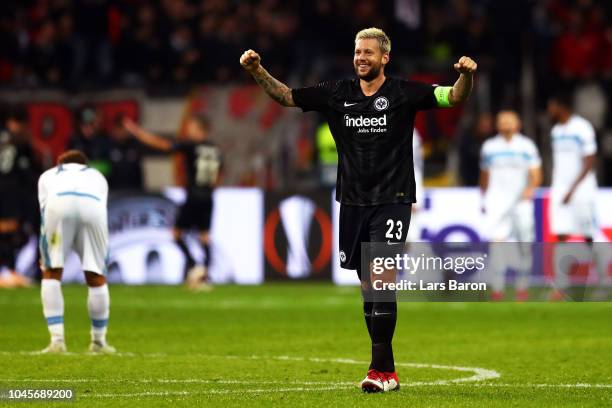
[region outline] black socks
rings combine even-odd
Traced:
[[[186,259],[186,265],[185,272],[189,271],[192,267],[194,267],[196,263],[187,246],[183,238],[179,238],[175,240],[175,241],[181,251],[184,255]]]
[[[200,242],[201,245],[203,250],[205,259],[204,260],[204,265],[207,269],[210,265],[211,261],[211,256],[210,245],[206,243],[202,242]]]
[[[372,352],[370,368],[385,372],[394,372],[395,370],[392,346],[392,341],[397,319],[397,302],[374,302],[372,307],[369,330],[372,343]]]

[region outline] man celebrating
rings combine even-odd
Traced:
[[[341,203],[339,241],[341,266],[356,270],[362,282],[369,282],[370,271],[361,271],[361,242],[405,242],[410,219],[411,204],[415,202],[415,184],[412,157],[412,132],[415,115],[418,110],[452,106],[467,99],[471,91],[473,74],[476,70],[476,62],[464,56],[453,66],[461,74],[453,87],[441,87],[386,77],[383,70],[390,59],[391,42],[381,29],[371,28],[360,31],[356,36],[353,63],[358,78],[324,82],[312,87],[292,89],[271,76],[260,63],[261,58],[254,50],[248,50],[241,55],[240,62],[267,94],[283,106],[299,107],[304,111],[319,111],[326,117],[337,146],[338,156],[337,200]],[[366,392],[399,390],[399,382],[394,365],[392,341],[397,315],[397,302],[372,302],[364,298],[364,314],[372,345],[372,357],[369,370],[361,385]]]
[[[107,208],[108,184],[100,172],[88,166],[88,158],[79,150],[70,150],[59,156],[57,166],[44,172],[38,180],[38,196],[41,212],[41,228],[40,247],[43,269],[41,292],[43,310],[51,337],[51,344],[41,352],[46,353],[61,353],[66,351],[64,336],[64,303],[61,287],[61,279],[65,260],[72,249],[79,255],[89,289],[87,305],[92,325],[90,351],[96,353],[115,353],[115,348],[106,343],[106,334],[109,315],[110,298],[105,276],[108,247]]]
[[[213,191],[219,181],[222,162],[221,151],[215,144],[208,139],[210,128],[210,123],[206,117],[194,115],[188,119],[186,127],[187,141],[175,143],[140,127],[129,118],[125,118],[122,125],[141,142],[157,150],[169,152],[178,151],[185,155],[185,172],[187,176],[187,197],[185,203],[181,206],[173,233],[175,241],[185,256],[187,266],[186,283],[189,288],[195,290],[210,290],[208,269],[211,264],[210,233],[213,204]],[[199,242],[204,253],[204,266],[197,265],[184,239],[184,233],[190,229],[196,229],[199,234]]]

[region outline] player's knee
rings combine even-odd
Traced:
[[[85,274],[86,281],[88,286],[91,287],[97,287],[102,286],[106,283],[106,279],[104,275],[86,271]]]

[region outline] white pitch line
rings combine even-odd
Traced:
[[[472,382],[476,382],[500,378],[501,374],[496,371],[477,367],[469,367],[419,363],[395,363],[399,367],[426,368],[473,373],[472,376],[446,380],[441,380],[419,383],[419,385],[441,385],[453,383]],[[209,358],[236,359],[250,359],[259,360],[263,359],[285,361],[304,361],[320,363],[336,363],[368,366],[369,362],[343,358],[332,358],[328,359],[324,358],[308,357],[278,356],[256,356],[258,355],[247,356],[201,355],[204,357]],[[130,357],[134,357],[138,355],[131,353],[118,353],[110,356]],[[26,355],[38,355],[38,352],[26,352]],[[163,354],[154,353],[154,357],[164,357]],[[143,358],[148,354],[142,354]],[[71,355],[78,355],[75,352]],[[198,355],[189,355],[193,357]]]
[[[474,373],[469,377],[463,377],[455,379],[418,383],[421,385],[443,385],[449,383],[476,382],[500,378],[501,374],[496,371],[477,367],[470,367],[443,365],[436,364],[414,363],[396,363],[395,365],[399,367],[422,368],[427,368]],[[230,356],[216,356],[212,355],[208,357],[248,359],[272,359],[288,361],[305,361],[325,363],[335,363],[359,365],[369,365],[369,362],[343,358],[333,358],[329,359],[321,358],[317,358],[282,356],[272,356],[268,357],[260,356],[250,356],[246,357]]]
[[[302,385],[328,385],[330,381],[277,381],[255,380],[215,380],[193,379],[143,379],[139,380],[129,379],[101,379],[97,378],[87,379],[0,379],[0,382],[29,382],[52,383],[142,383],[146,384],[155,383],[163,384],[174,383],[180,384],[187,383],[213,384],[252,385],[250,384],[263,385],[275,385],[279,384]],[[464,383],[416,382],[406,383],[402,382],[401,387],[440,386],[462,386],[485,387],[534,388],[612,388],[612,384],[596,384],[584,383],[566,384],[538,383],[480,383],[470,384]],[[335,382],[339,386],[356,386],[355,382]]]
[[[437,369],[473,373],[472,376],[446,380],[440,380],[424,382],[401,383],[403,387],[462,385],[481,387],[563,388],[594,388],[603,389],[612,388],[612,384],[590,384],[586,383],[564,384],[546,384],[528,383],[524,384],[498,383],[485,383],[484,381],[492,380],[502,377],[497,371],[476,367],[472,367],[419,363],[400,363],[395,365],[401,367]],[[255,380],[217,380],[195,379],[98,379],[81,379],[0,379],[0,382],[85,383],[93,382],[106,383],[121,382],[144,383],[192,383],[209,384],[274,385],[283,384],[312,386],[313,385],[328,385],[330,382],[310,381],[277,381]],[[192,354],[191,357],[196,356],[225,359],[277,360],[282,361],[306,361],[320,363],[332,363],[362,365],[368,365],[369,362],[343,358],[327,358],[284,356],[260,356],[254,355],[246,356]],[[160,353],[118,353],[109,357],[180,357],[183,355],[175,355]],[[259,390],[209,390],[204,393],[214,394],[238,392],[261,392],[280,391],[286,389],[263,389]],[[337,382],[335,386],[329,387],[302,389],[308,391],[339,389],[356,386],[356,383],[348,382]],[[39,352],[23,352],[17,353],[4,351],[0,351],[0,355],[39,355]],[[190,395],[177,392],[170,394],[160,391],[159,395]],[[67,353],[71,356],[93,355],[90,353]],[[144,393],[138,393],[134,396],[145,396],[150,394]],[[297,388],[291,388],[285,390],[302,390]],[[111,396],[120,394],[107,394]],[[154,393],[150,395],[158,395]]]
[[[309,386],[316,385],[328,385],[323,387],[263,388],[255,389],[221,390],[210,390],[193,392],[189,391],[170,391],[148,392],[121,394],[116,393],[81,395],[87,397],[100,397],[105,398],[122,397],[181,395],[218,394],[248,393],[306,391],[324,391],[356,388],[358,384],[350,382],[340,382],[330,387],[329,382],[309,381],[276,381],[254,380],[229,380],[175,379],[144,379],[140,380],[124,379],[95,379],[0,379],[0,382],[30,382],[53,383],[85,383],[89,382],[102,383],[188,383],[215,384],[250,385],[305,385]],[[402,382],[401,387],[446,386],[459,386],[505,388],[574,388],[605,389],[612,388],[612,384],[596,384],[582,383],[568,384],[508,383],[468,383],[414,382],[406,383]]]
[[[472,386],[479,387],[507,387],[540,388],[601,388],[603,389],[608,388],[612,388],[612,384],[592,384],[586,383],[564,384],[546,384],[528,383],[522,384],[490,383],[484,383],[480,384],[471,384]]]
[[[262,389],[227,390],[212,390],[196,392],[182,391],[167,391],[153,392],[131,393],[119,393],[89,394],[83,395],[80,397],[107,398],[129,398],[149,396],[178,396],[201,395],[228,394],[245,394],[243,393],[253,394],[275,392],[315,392],[336,390],[349,389],[345,386],[326,386],[328,387],[308,388],[304,387],[286,388]]]
[[[332,386],[312,388],[303,387],[285,388],[259,389],[229,390],[211,390],[194,392],[186,391],[167,391],[153,392],[131,393],[116,393],[90,394],[82,395],[83,397],[100,398],[129,398],[155,396],[179,396],[202,395],[235,394],[254,394],[276,392],[315,392],[328,391],[347,390],[357,386],[353,385],[352,387],[344,386]],[[474,384],[458,383],[452,384],[449,383],[445,384],[435,384],[446,386],[458,385],[484,387],[482,386],[495,387],[534,387],[536,388],[549,387],[553,388],[558,387],[571,388],[569,387],[588,388],[611,388],[612,384]],[[427,385],[423,383],[401,383],[402,387],[413,387]]]
[[[89,352],[65,352],[60,355],[63,356],[67,356],[71,357],[78,356],[78,357],[89,356],[96,358],[101,356],[122,357],[142,357],[151,358],[164,357],[173,356],[165,353],[144,353],[122,352],[118,352],[112,355]],[[28,356],[49,355],[49,354],[42,353],[39,351],[22,351],[14,352],[4,351],[0,351],[0,355],[9,356],[20,355],[24,356]],[[53,354],[54,357],[58,354]]]
[[[208,384],[222,384],[245,385],[251,384],[264,385],[276,385],[280,384],[299,385],[329,385],[330,381],[311,381],[289,380],[222,380],[192,379],[105,379],[95,378],[85,379],[81,378],[77,379],[27,379],[0,379],[0,382],[29,382],[52,383],[135,383],[150,384],[154,383],[163,384],[170,384],[174,383],[179,384],[191,383]],[[356,385],[356,382],[334,382],[338,385]]]

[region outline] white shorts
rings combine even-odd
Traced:
[[[556,235],[577,235],[594,238],[597,234],[598,228],[595,209],[595,202],[586,200],[580,201],[571,201],[567,204],[562,204],[561,199],[557,199],[553,195],[550,202],[549,217],[551,232]]]
[[[106,205],[89,196],[68,195],[50,197],[42,212],[40,246],[42,264],[47,268],[63,268],[65,260],[72,249],[80,258],[83,270],[100,274],[106,274],[106,262],[108,251],[108,234]]]
[[[526,242],[533,242],[535,237],[534,214],[534,209],[533,202],[528,200],[523,200],[508,210],[501,214],[495,211],[495,208],[487,208],[484,231],[485,235],[489,241],[496,241],[503,242],[507,241]]]

